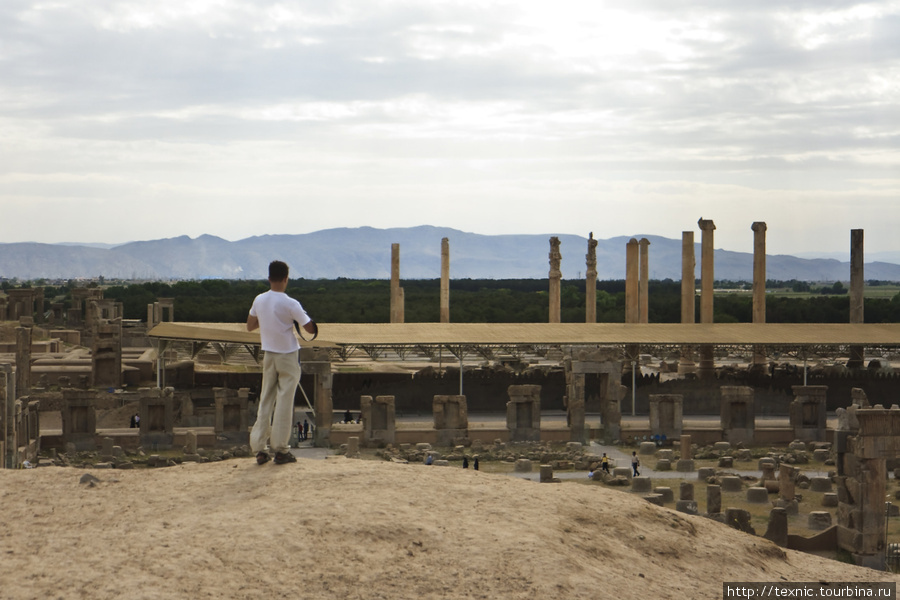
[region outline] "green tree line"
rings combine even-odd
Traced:
[[[105,289],[103,297],[123,303],[125,318],[146,320],[147,305],[162,297],[174,297],[176,320],[192,322],[244,322],[254,296],[268,289],[266,281],[228,280],[203,280],[171,283],[153,282],[111,286]],[[549,282],[545,279],[474,280],[464,279],[450,281],[450,310],[452,322],[547,322],[549,311]],[[386,280],[359,280],[351,279],[317,280],[296,279],[291,281],[286,293],[299,300],[314,319],[321,322],[370,323],[389,322],[390,282]],[[806,297],[767,296],[766,320],[770,323],[849,322],[849,296],[840,292],[836,295],[817,295]],[[439,322],[440,281],[434,280],[403,280],[406,322]],[[681,285],[679,281],[664,280],[649,282],[649,321],[659,323],[680,323]],[[596,297],[598,322],[625,322],[625,281],[598,281]],[[752,322],[752,296],[746,292],[716,293],[714,305],[714,322]],[[585,280],[563,280],[561,287],[561,317],[563,322],[585,322]],[[873,323],[900,322],[900,293],[890,298],[867,298],[865,302],[865,321]],[[699,298],[695,305],[695,320],[699,322]]]

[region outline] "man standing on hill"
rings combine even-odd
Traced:
[[[269,460],[266,444],[274,453],[274,463],[281,464],[297,461],[288,448],[293,418],[294,396],[301,374],[299,359],[299,343],[293,332],[293,325],[295,321],[312,335],[318,329],[298,301],[285,294],[289,270],[287,263],[278,260],[270,262],[268,279],[270,290],[256,297],[250,309],[247,324],[247,331],[260,330],[261,347],[264,352],[262,385],[259,401],[257,419],[250,433],[251,450],[256,453],[257,463],[261,465]]]

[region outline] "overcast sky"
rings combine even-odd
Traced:
[[[900,251],[900,2],[721,0],[454,1],[4,0],[0,3],[0,242],[123,242],[209,233],[231,240],[266,234],[301,233],[336,227],[401,227],[429,224],[488,234],[660,235],[677,239],[701,217],[716,221],[715,247],[752,252],[752,221],[768,222],[768,253],[849,252],[850,229],[865,228],[866,252]]]

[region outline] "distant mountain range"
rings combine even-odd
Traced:
[[[549,235],[480,235],[447,228],[423,226],[407,228],[378,229],[366,227],[329,229],[306,234],[258,236],[232,242],[211,235],[133,242],[108,248],[96,245],[20,243],[0,244],[0,278],[36,279],[103,278],[150,280],[228,278],[265,279],[268,262],[276,258],[289,262],[292,276],[313,279],[323,278],[386,279],[390,277],[391,244],[400,243],[400,274],[402,279],[439,279],[441,238],[449,238],[451,279],[548,278]],[[833,258],[801,258],[785,255],[767,256],[768,279],[816,281],[850,281],[850,264]],[[681,279],[681,240],[638,234],[636,238],[646,237],[651,243],[649,250],[650,279]],[[597,241],[597,270],[600,279],[625,279],[625,246],[631,235]],[[752,281],[752,253],[715,250],[715,279]],[[560,235],[563,279],[584,278],[587,238],[573,235]],[[865,278],[900,282],[900,264],[878,261],[865,264]],[[695,247],[696,277],[700,276],[700,243]]]

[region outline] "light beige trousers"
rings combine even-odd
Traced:
[[[287,353],[265,352],[263,362],[263,376],[256,422],[251,430],[250,439],[251,450],[255,453],[265,450],[267,444],[273,452],[287,452],[294,413],[294,398],[301,375],[301,368],[299,362],[299,351]]]

